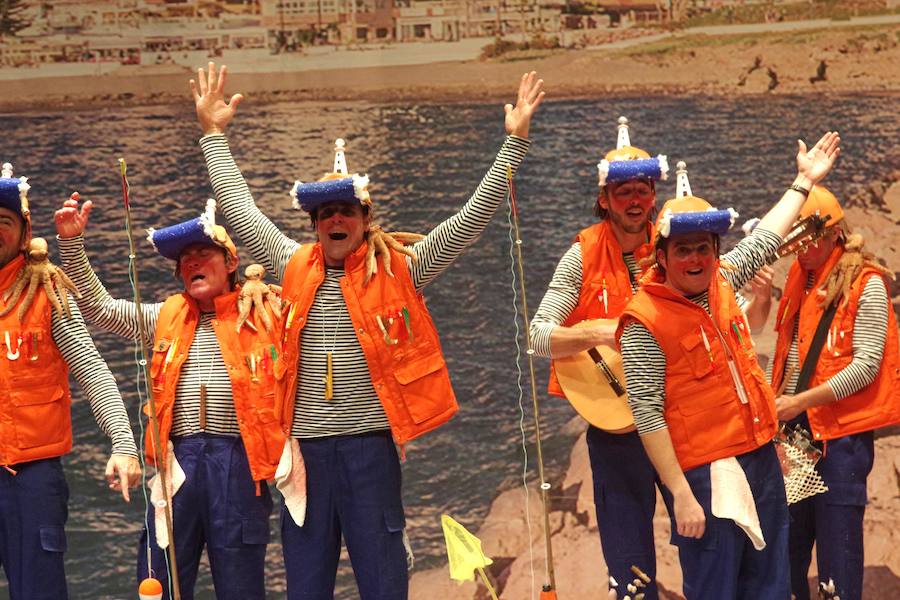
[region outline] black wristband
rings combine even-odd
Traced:
[[[810,192],[811,191],[797,184],[793,184],[787,189],[793,190],[804,195],[807,198]]]

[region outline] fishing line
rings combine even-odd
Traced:
[[[514,249],[514,226],[512,220],[512,205],[509,192],[507,194],[507,221],[509,226],[508,237],[510,244],[509,248],[511,283],[513,315],[513,322],[515,330],[514,340],[516,349],[516,356],[515,361],[517,372],[518,404],[520,416],[519,423],[523,456],[522,482],[525,496],[525,513],[528,536],[529,566],[531,581],[531,598],[535,598],[535,577],[532,528],[530,513],[530,497],[527,478],[528,472],[528,456],[527,437],[525,427],[526,414],[523,402],[524,396],[524,389],[522,385],[523,371],[521,367],[521,346],[519,340],[520,333],[519,322],[518,299],[516,267]]]

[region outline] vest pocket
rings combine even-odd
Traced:
[[[69,409],[64,388],[57,384],[40,386],[33,381],[14,381],[11,396],[14,407],[14,419],[19,448],[26,449],[62,442],[67,437],[70,425]]]
[[[686,360],[689,365],[691,370],[697,379],[704,377],[713,371],[714,367],[709,352],[702,343],[702,339],[699,332],[695,332],[685,336],[680,339],[680,345]]]
[[[439,403],[441,399],[435,397],[436,391],[445,388],[439,382],[444,376],[445,362],[439,352],[425,356],[409,360],[394,369],[394,377],[400,385],[400,389],[404,402],[414,422],[420,424],[436,416],[449,407]]]

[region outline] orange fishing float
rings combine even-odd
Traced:
[[[162,600],[163,590],[161,583],[157,580],[153,578],[147,578],[142,581],[139,586],[139,600]]]

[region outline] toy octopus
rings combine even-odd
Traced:
[[[386,232],[378,225],[373,225],[368,232],[368,246],[365,259],[366,273],[364,284],[367,284],[377,271],[376,253],[380,255],[385,272],[392,277],[390,248],[408,256],[415,262],[418,258],[413,250],[404,244],[411,244],[424,239],[425,235],[408,232]]]
[[[256,306],[256,312],[263,321],[267,331],[272,331],[272,321],[264,306],[266,300],[277,320],[281,318],[280,308],[281,304],[280,297],[282,290],[280,286],[264,283],[265,268],[258,264],[251,264],[244,270],[245,279],[238,298],[238,305],[239,315],[236,328],[239,333],[245,323],[255,330],[251,322],[247,321],[251,308]]]
[[[25,296],[17,311],[18,320],[22,321],[35,296],[38,286],[42,285],[52,305],[60,315],[65,311],[66,316],[71,318],[67,290],[71,291],[77,298],[81,297],[72,281],[65,274],[61,269],[51,263],[48,258],[48,244],[44,238],[33,238],[30,243],[26,254],[27,258],[25,267],[19,271],[11,287],[4,292],[2,298],[7,307],[0,311],[0,316],[7,314],[17,302],[23,290],[28,286]]]

